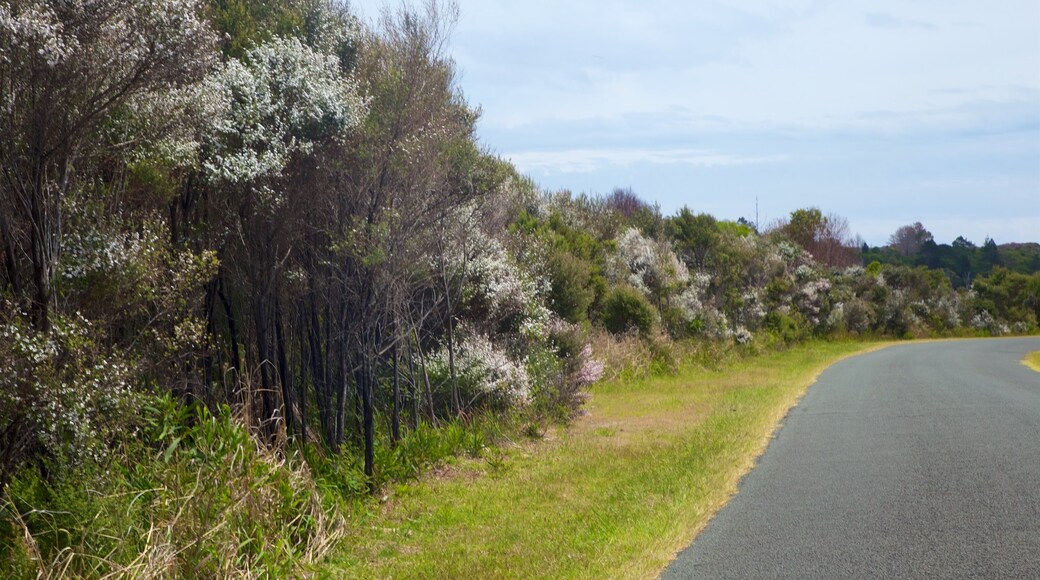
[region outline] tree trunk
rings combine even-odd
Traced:
[[[361,387],[362,399],[362,409],[364,448],[364,472],[368,480],[370,492],[375,493],[374,466],[374,408],[373,404],[374,370],[375,355],[370,345],[366,345],[359,383]]]
[[[451,383],[451,392],[453,411],[456,416],[460,416],[462,412],[462,408],[461,399],[458,387],[455,362],[454,326],[449,306],[448,329],[447,336],[448,342],[449,364],[449,368]]]
[[[226,290],[226,283],[223,275],[218,275],[217,282],[218,283],[217,292],[218,297],[223,305],[228,327],[228,349],[231,356],[231,362],[233,373],[231,385],[236,392],[240,389],[240,384],[242,364],[241,355],[239,348],[239,337],[237,321],[232,304],[227,295]]]
[[[414,331],[416,346],[420,359],[420,365],[422,371],[430,419],[432,423],[436,425],[438,421],[436,416],[433,397],[432,388],[429,378],[424,353],[419,342],[417,331]]]
[[[286,432],[289,437],[293,436],[298,422],[296,416],[296,408],[293,385],[293,380],[288,362],[287,352],[283,326],[283,316],[279,298],[276,295],[274,310],[274,325],[279,375],[282,392]]]
[[[7,281],[10,286],[15,297],[20,297],[21,291],[20,279],[17,266],[15,251],[15,243],[5,211],[0,211],[0,242],[3,242],[7,279]]]
[[[392,351],[393,365],[392,363],[393,381],[393,399],[391,423],[391,430],[392,440],[395,446],[400,439],[400,416],[401,398],[398,349],[397,343],[395,341]]]
[[[412,401],[412,425],[413,431],[418,430],[421,410],[420,399],[418,389],[418,382],[415,373],[414,362],[412,352],[411,342],[409,339],[408,344],[407,352],[409,371],[410,387],[410,394]]]

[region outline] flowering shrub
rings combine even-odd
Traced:
[[[131,367],[118,356],[105,352],[97,345],[93,327],[84,319],[56,318],[52,333],[48,335],[34,331],[25,325],[22,316],[0,321],[0,459],[0,483],[5,482],[19,464],[33,459],[58,460],[58,464],[73,465],[87,458],[100,459],[105,450],[105,443],[119,431],[121,419],[133,416],[136,399],[130,388]],[[15,312],[11,305],[4,304],[4,312]]]
[[[470,332],[464,327],[460,327],[454,359],[457,381],[464,406],[469,407],[479,403],[499,408],[521,407],[529,403],[531,386],[529,377],[525,366],[512,360],[507,354],[492,343],[486,336]],[[449,354],[446,346],[430,356],[427,361],[429,376],[444,387],[450,386]]]
[[[1010,329],[1008,325],[997,320],[986,310],[982,310],[972,317],[970,324],[972,328],[987,332],[993,336],[998,336],[1009,333]]]
[[[684,285],[690,280],[687,268],[677,257],[674,252],[668,245],[645,237],[635,228],[628,228],[617,240],[618,255],[622,267],[616,268],[615,276],[619,281],[623,280],[646,295],[659,299],[663,298]]]
[[[207,174],[213,180],[233,183],[246,182],[280,173],[295,152],[310,153],[319,139],[341,137],[360,122],[365,107],[353,80],[343,77],[338,56],[319,52],[303,44],[300,40],[277,38],[249,51],[244,61],[230,60],[209,78],[210,90],[224,102],[224,113],[213,120],[213,133],[209,138],[203,164]],[[278,206],[282,200],[275,198],[274,203]]]

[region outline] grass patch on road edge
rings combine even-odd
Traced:
[[[1028,354],[1026,356],[1021,362],[1024,365],[1030,368],[1035,371],[1040,372],[1040,351],[1036,351]]]
[[[822,370],[840,358],[872,349],[873,343],[812,342],[783,352],[739,361],[717,372],[689,367],[676,376],[596,385],[587,415],[566,430],[549,433],[543,441],[488,452],[483,458],[459,462],[442,474],[392,490],[378,511],[355,520],[354,532],[324,572],[331,577],[654,577],[686,545],[736,490],[737,484],[766,446],[777,425]]]

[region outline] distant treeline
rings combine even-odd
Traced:
[[[981,247],[960,236],[950,244],[937,244],[925,229],[918,243],[909,243],[897,232],[887,246],[869,247],[864,243],[861,249],[862,258],[865,265],[875,261],[884,264],[920,266],[943,271],[955,288],[967,287],[977,277],[990,275],[996,267],[1002,267],[1012,272],[1023,274],[1032,274],[1040,271],[1040,243],[1010,243],[998,245],[993,239],[987,238]],[[921,224],[914,224],[913,229]]]

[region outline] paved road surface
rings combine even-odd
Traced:
[[[824,373],[786,420],[757,466],[740,485],[740,491],[663,574],[663,578],[1040,578],[1040,375],[1018,363],[1027,352],[1040,350],[1040,338],[943,342],[900,345],[837,363]]]

